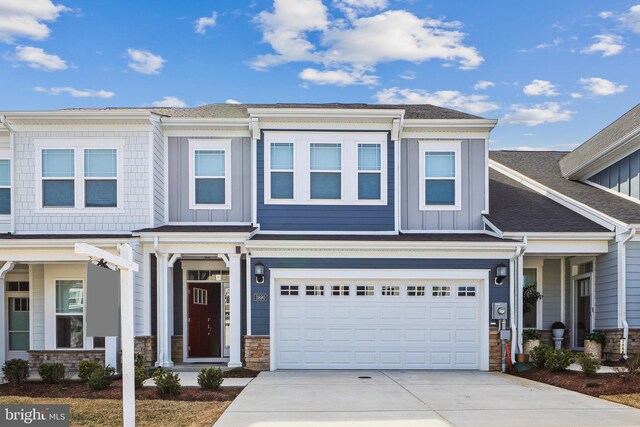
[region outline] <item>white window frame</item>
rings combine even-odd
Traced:
[[[117,176],[120,174],[119,153],[117,149],[102,147],[82,147],[80,155],[82,158],[82,162],[81,189],[83,200],[83,208],[94,210],[97,209],[110,209],[117,208],[120,202],[121,195],[119,189],[121,186]],[[85,152],[88,150],[116,150],[116,177],[87,177],[85,169]],[[116,180],[116,207],[86,207],[86,181],[111,181]]]
[[[419,144],[419,209],[422,211],[446,211],[461,210],[461,141],[421,140]],[[455,158],[455,175],[454,179],[455,195],[453,205],[427,205],[425,198],[425,183],[426,179],[432,179],[436,180],[440,178],[427,178],[425,174],[425,152],[454,152]],[[451,177],[441,178],[450,181]]]
[[[92,349],[93,337],[86,336],[86,298],[87,284],[85,279],[77,277],[73,278],[53,277],[53,291],[52,295],[53,299],[52,303],[53,315],[53,327],[54,335],[52,338],[53,348],[57,350],[66,350],[77,351],[85,349]],[[58,313],[56,305],[57,297],[58,282],[62,281],[77,281],[82,283],[83,295],[83,309],[82,313]],[[57,338],[57,320],[59,316],[66,317],[78,316],[82,314],[82,321],[83,347],[58,347]],[[91,345],[89,346],[87,341],[91,341]]]
[[[387,205],[388,181],[387,156],[388,132],[382,132],[298,132],[264,131],[264,171],[263,175],[264,183],[264,190],[263,199],[265,204],[286,205],[286,204],[307,205]],[[310,143],[341,144],[341,171],[324,171],[334,173],[341,172],[341,199],[310,199]],[[293,143],[294,149],[294,199],[271,199],[271,143]],[[381,199],[358,199],[358,144],[380,144],[381,152]]]
[[[231,198],[231,139],[189,139],[189,208],[195,210],[199,209],[214,210],[230,210],[232,205]],[[225,158],[225,204],[197,204],[195,198],[195,184],[196,180],[195,171],[195,151],[207,151],[209,150],[218,151],[223,151]],[[207,177],[198,177],[202,179]]]
[[[0,214],[0,218],[6,218],[11,217],[13,213],[12,204],[11,202],[13,198],[12,186],[13,182],[12,177],[12,167],[13,167],[11,158],[7,157],[0,157],[0,160],[6,160],[8,161],[9,169],[9,184],[7,185],[0,185],[0,189],[9,189],[10,195],[10,200],[9,213],[7,214]]]
[[[326,142],[314,141],[309,143],[308,152],[309,152],[308,161],[309,162],[308,167],[309,173],[307,178],[307,182],[309,187],[309,201],[322,203],[323,202],[327,202],[344,201],[345,191],[345,177],[343,172],[345,160],[345,147],[342,141],[334,141]],[[340,174],[340,197],[336,199],[325,199],[311,198],[311,177],[313,173],[321,174],[325,173],[336,174]],[[311,144],[318,145],[337,145],[340,149],[340,169],[311,169]]]
[[[356,155],[357,169],[356,182],[357,189],[359,194],[359,180],[361,174],[380,174],[380,184],[381,199],[382,197],[382,177],[384,173],[382,166],[382,143],[374,143],[358,142],[356,145],[357,154]],[[360,169],[359,148],[360,145],[380,145],[380,170],[372,170]],[[359,200],[380,200],[378,199],[358,199]]]
[[[110,213],[119,212],[124,209],[124,138],[70,138],[58,138],[34,139],[35,153],[35,182],[36,212],[45,213],[68,213],[74,211],[82,211],[94,213]],[[85,207],[84,149],[109,149],[116,150],[117,162],[117,173],[115,178],[117,183],[116,207]],[[74,177],[42,177],[42,152],[46,149],[74,150]],[[43,202],[43,194],[42,187],[45,179],[65,179],[74,181],[74,206],[64,207],[44,207]]]

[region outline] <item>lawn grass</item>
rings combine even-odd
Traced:
[[[142,400],[136,402],[136,426],[188,426],[192,427],[211,426],[222,414],[231,402],[227,401],[200,401]],[[52,398],[37,398],[14,396],[0,396],[0,404],[70,404],[71,426],[109,426],[113,427],[122,426],[122,401],[113,399]]]
[[[600,398],[608,400],[614,402],[622,404],[640,409],[640,393],[635,393],[631,394],[622,394],[614,395],[600,396]]]

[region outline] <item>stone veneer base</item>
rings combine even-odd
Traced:
[[[270,370],[270,336],[243,336],[243,357],[242,361],[244,366],[249,369],[260,371],[266,371]]]
[[[39,366],[44,363],[61,363],[65,366],[67,373],[77,373],[78,369],[78,365],[80,361],[87,360],[97,361],[104,364],[105,358],[104,350],[28,350],[29,358],[29,367],[31,372],[37,372]]]

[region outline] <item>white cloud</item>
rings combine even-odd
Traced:
[[[55,4],[50,0],[2,0],[0,3],[0,41],[7,43],[13,43],[15,39],[24,37],[34,40],[43,40],[47,39],[51,31],[47,24],[56,21],[60,14],[71,9],[59,4]]]
[[[479,80],[474,86],[474,89],[477,90],[484,90],[489,88],[490,87],[495,87],[495,83],[490,81],[483,80]]]
[[[388,5],[387,0],[334,0],[333,2],[335,6],[345,14],[349,19],[353,20],[359,15],[365,13],[370,13],[379,10],[385,9]]]
[[[581,52],[586,53],[601,53],[603,57],[607,57],[616,55],[620,53],[624,48],[622,37],[617,35],[607,34],[599,35],[591,37],[597,41],[588,47],[584,48]]]
[[[417,76],[416,72],[411,70],[407,70],[400,74],[399,77],[405,80],[414,80]]]
[[[582,85],[584,90],[595,96],[605,96],[612,95],[618,93],[624,92],[627,87],[626,85],[620,85],[616,83],[603,78],[595,77],[589,78],[581,78],[578,82]]]
[[[558,94],[555,85],[548,81],[535,79],[529,84],[523,87],[523,93],[528,96],[554,96]]]
[[[431,104],[443,107],[450,108],[467,112],[474,114],[480,114],[498,109],[498,104],[490,101],[488,95],[467,95],[463,94],[458,91],[438,91],[430,93],[424,90],[416,89],[404,89],[395,87],[381,90],[374,95],[377,103],[386,104]]]
[[[626,28],[636,33],[640,33],[640,4],[638,4],[633,6],[625,13],[621,15],[619,19]]]
[[[609,11],[603,11],[599,13],[598,16],[603,19],[608,19],[614,16],[613,12]]]
[[[224,102],[227,104],[240,104],[242,103],[234,99],[228,99]]]
[[[127,52],[131,60],[128,65],[132,69],[137,72],[144,74],[159,74],[164,65],[167,61],[159,55],[156,55],[146,50],[139,50],[130,48]]]
[[[569,95],[574,99],[579,99],[583,98],[583,94],[577,92],[573,92]]]
[[[213,12],[210,17],[202,17],[198,18],[195,22],[195,32],[202,35],[206,34],[207,29],[216,25],[218,15],[217,12]]]
[[[552,123],[571,120],[574,112],[566,109],[563,109],[559,103],[553,102],[546,102],[541,104],[537,104],[530,107],[519,105],[512,105],[509,113],[500,121],[505,124],[520,124],[528,126],[535,126],[546,123]]]
[[[536,50],[545,49],[558,46],[565,42],[564,41],[561,37],[556,37],[552,42],[542,43],[539,44],[532,48],[522,48],[517,50],[517,52],[522,53],[527,53],[532,52]]]
[[[153,107],[176,108],[183,108],[187,107],[186,102],[179,98],[174,96],[164,96],[162,100],[151,102]]]
[[[16,46],[15,51],[15,55],[11,58],[14,60],[26,63],[30,68],[48,71],[56,71],[68,69],[66,62],[57,55],[47,53],[41,48],[26,46]]]
[[[340,86],[351,85],[370,85],[377,84],[378,77],[373,75],[369,75],[364,71],[329,70],[319,70],[312,68],[308,68],[300,72],[299,76],[302,80],[320,85],[336,85]]]
[[[34,92],[49,94],[47,95],[57,96],[64,93],[76,98],[109,98],[113,97],[116,93],[110,91],[85,89],[84,90],[76,89],[72,87],[55,87],[47,88],[40,86],[34,88]]]

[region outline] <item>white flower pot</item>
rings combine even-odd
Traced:
[[[553,338],[563,338],[565,330],[563,329],[554,329],[552,330]]]

